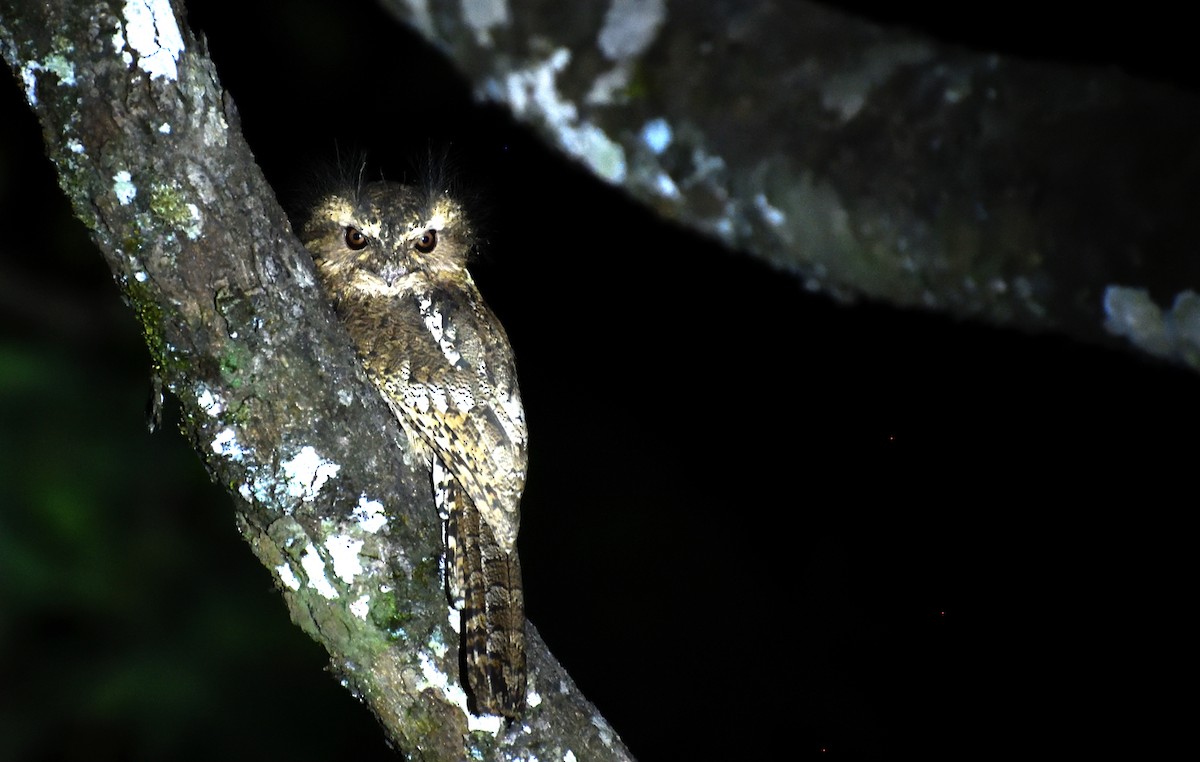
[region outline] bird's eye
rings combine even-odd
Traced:
[[[428,229],[418,238],[414,242],[414,248],[418,251],[424,253],[430,253],[437,245],[437,231],[434,229]]]
[[[365,248],[368,243],[368,239],[366,235],[361,232],[358,228],[351,226],[347,226],[345,230],[345,243],[351,249],[356,251]]]

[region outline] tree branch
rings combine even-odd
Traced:
[[[233,495],[239,529],[263,564],[271,569],[296,623],[328,649],[333,669],[379,718],[391,740],[412,758],[528,757],[628,758],[623,746],[529,628],[531,705],[526,719],[510,729],[469,716],[458,680],[457,642],[439,577],[440,535],[427,477],[373,387],[365,380],[347,337],[314,287],[311,259],[298,242],[240,133],[237,114],[205,52],[165,0],[118,2],[67,0],[35,4],[6,0],[0,4],[0,46],[43,127],[46,148],[77,216],[86,223],[140,321],[157,374],[182,405],[182,432],[200,453],[212,478]]]
[[[1196,95],[1132,79],[1116,70],[1059,65],[967,51],[900,30],[869,24],[812,3],[667,3],[662,0],[619,0],[561,17],[534,3],[384,2],[385,6],[453,59],[481,100],[498,101],[598,177],[625,190],[664,216],[794,273],[810,288],[847,300],[863,297],[1036,330],[1055,330],[1088,342],[1131,343],[1140,351],[1200,366],[1200,265],[1194,255],[1194,211],[1200,204],[1200,153],[1194,146],[1200,103]]]

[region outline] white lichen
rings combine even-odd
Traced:
[[[417,655],[421,668],[421,678],[418,682],[418,690],[433,688],[440,692],[452,703],[459,707],[467,717],[468,730],[489,732],[494,735],[499,733],[503,726],[503,721],[501,717],[489,715],[475,716],[468,709],[466,694],[461,687],[451,681],[448,675],[440,669],[428,653],[422,651]]]
[[[36,71],[40,70],[40,64],[37,62],[28,62],[21,69],[21,77],[28,104],[35,107],[38,105],[37,90]]]
[[[85,151],[85,148],[81,142],[72,138],[67,144],[67,148],[73,153],[82,155]]]
[[[205,413],[211,417],[216,417],[225,410],[225,401],[220,395],[213,392],[204,384],[198,384],[197,389],[197,401],[201,408]],[[231,430],[227,429],[230,433],[233,434]]]
[[[539,117],[554,133],[561,148],[587,165],[596,175],[616,185],[624,180],[627,168],[623,147],[611,139],[598,126],[579,118],[576,105],[559,94],[556,85],[556,76],[570,63],[571,53],[565,48],[558,48],[546,59],[529,68],[514,70],[508,74],[502,87],[491,85],[485,88],[486,97],[502,97],[518,117]]]
[[[1193,291],[1187,290],[1177,295],[1170,311],[1166,316],[1167,334],[1179,354],[1191,364],[1195,366],[1200,359],[1200,295]]]
[[[767,223],[774,227],[781,227],[786,221],[786,215],[779,209],[771,205],[764,194],[760,193],[754,197],[754,205]]]
[[[691,152],[692,174],[688,176],[684,183],[685,188],[710,181],[717,182],[717,178],[726,171],[727,165],[722,157],[707,153],[702,147],[694,147]]]
[[[127,67],[133,64],[133,59],[132,55],[126,48],[126,43],[121,23],[118,21],[115,28],[114,33],[110,39],[115,53],[121,57],[123,62]]]
[[[1193,291],[1186,290],[1177,294],[1170,309],[1165,312],[1155,304],[1145,289],[1115,286],[1109,286],[1104,293],[1105,329],[1110,333],[1127,339],[1144,351],[1162,357],[1175,357],[1195,367],[1200,367],[1200,295]]]
[[[202,231],[202,219],[201,214],[197,205],[193,203],[186,203],[185,206],[189,211],[190,221],[184,227],[184,232],[190,240],[197,240]]]
[[[448,647],[440,635],[440,630],[435,628],[431,633],[427,644],[433,653],[438,659],[442,659],[448,651]]]
[[[678,187],[671,177],[664,172],[660,172],[655,175],[654,182],[654,190],[662,197],[669,200],[679,200],[682,196]]]
[[[572,750],[569,749],[565,751],[563,758],[563,762],[576,762],[576,757]]]
[[[665,20],[666,9],[664,0],[613,0],[605,16],[603,25],[598,36],[598,45],[605,56],[614,61],[620,61],[638,56],[651,44]]]
[[[214,439],[211,444],[211,449],[218,455],[227,457],[236,462],[240,462],[244,459],[245,452],[236,438],[236,434],[232,428],[224,428]]]
[[[370,606],[370,597],[367,595],[362,595],[350,604],[349,610],[361,620],[366,621],[369,614]]]
[[[388,523],[382,503],[376,500],[369,500],[364,492],[360,497],[357,506],[350,516],[358,523],[359,528],[368,533],[376,533],[386,528]]]
[[[290,565],[286,561],[274,568],[281,581],[285,586],[293,590],[299,590],[301,585],[300,581],[296,577]]]
[[[655,155],[660,155],[671,145],[673,138],[673,132],[669,123],[664,118],[657,118],[644,123],[640,135],[641,139]]]
[[[244,482],[238,486],[238,493],[247,503],[256,502],[265,504],[270,496],[270,492],[258,479],[256,474],[251,473],[250,477],[250,481]]]
[[[624,103],[628,101],[628,94],[632,73],[632,67],[624,63],[618,63],[614,68],[595,77],[591,87],[583,99],[587,105],[604,106]]]
[[[202,127],[203,139],[206,145],[221,147],[227,146],[228,136],[228,123],[222,111],[214,107],[206,112]]]
[[[113,191],[121,205],[128,205],[137,196],[137,189],[132,182],[131,174],[125,170],[120,170],[112,177],[113,183]]]
[[[430,656],[423,651],[415,655],[417,660],[421,663],[421,678],[425,684],[421,688],[429,686],[445,693],[451,689],[450,678],[446,677],[446,673],[439,669]],[[466,696],[462,697],[466,700]]]
[[[300,563],[308,579],[309,586],[313,588],[323,597],[330,600],[338,598],[338,594],[336,590],[330,583],[325,574],[325,565],[316,548],[313,544],[309,543],[301,556]]]
[[[366,541],[339,534],[328,537],[324,544],[332,562],[334,574],[348,584],[353,583],[355,577],[363,572],[359,555]]]
[[[720,238],[727,241],[733,241],[735,234],[735,228],[733,222],[732,217],[727,214],[720,217],[714,221],[710,221],[712,231]]]
[[[593,715],[590,722],[596,727],[601,741],[607,746],[611,748],[614,737],[612,729],[604,718],[598,715]]]
[[[151,80],[161,77],[174,81],[178,77],[177,62],[184,49],[184,43],[169,0],[127,0],[123,8],[123,15],[125,23],[125,36],[129,47],[138,54],[138,66],[150,76]]]
[[[76,82],[73,64],[62,53],[56,52],[47,56],[45,60],[40,62],[35,60],[26,62],[20,69],[20,74],[27,101],[32,106],[36,106],[38,102],[37,91],[37,72],[45,71],[56,75],[59,86],[75,86]],[[73,52],[73,48],[68,46],[65,52]]]
[[[487,715],[476,716],[467,711],[467,725],[469,731],[480,731],[494,735],[498,735],[503,727],[504,723],[503,718],[499,716]]]
[[[327,477],[332,474],[322,470],[319,465],[310,470],[304,463],[299,470],[305,475],[293,474],[284,474],[282,481],[279,473],[272,468],[265,468],[251,461],[250,454],[235,444],[226,445],[222,454],[227,454],[236,461],[246,461],[246,481],[238,486],[238,492],[245,500],[280,510],[286,515],[292,514],[296,507],[295,498],[312,499],[304,496],[311,490],[314,496],[317,489],[304,486],[318,483],[323,484]],[[322,477],[313,482],[300,482],[309,473],[313,473],[314,477]],[[219,435],[219,439],[224,436],[232,439],[231,429],[229,435]]]
[[[497,26],[506,25],[509,21],[509,14],[506,0],[462,0],[462,13],[464,21],[473,30],[477,44],[483,47],[492,47],[491,29]]]
[[[436,36],[436,31],[428,5],[428,0],[402,0],[408,7],[407,23],[416,29],[425,38],[433,40]]]
[[[171,134],[171,126],[168,122],[163,122],[158,128],[158,132],[164,134]]]
[[[1152,300],[1145,289],[1110,286],[1104,292],[1105,329],[1111,334],[1126,338],[1144,351],[1161,356],[1168,354],[1169,345],[1162,311]]]
[[[335,476],[340,470],[341,466],[320,457],[312,446],[304,446],[295,457],[281,464],[285,481],[287,494],[306,502],[314,499],[327,480]]]
[[[564,148],[578,157],[599,177],[614,184],[622,183],[626,174],[626,161],[623,147],[609,138],[599,127],[585,122],[576,129],[560,129],[560,140]]]
[[[47,57],[43,67],[47,71],[51,72],[58,76],[59,86],[75,86],[76,82],[73,64],[62,55],[56,53]]]

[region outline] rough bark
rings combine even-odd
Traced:
[[[1043,63],[972,52],[846,17],[814,3],[678,2],[631,0],[573,6],[568,14],[540,1],[384,0],[384,5],[451,57],[483,100],[499,101],[601,179],[621,187],[661,214],[798,275],[809,289],[848,299],[863,297],[1030,329],[1058,331],[1088,342],[1130,341],[1138,350],[1200,366],[1200,262],[1194,255],[1194,211],[1200,203],[1200,157],[1196,135],[1200,101],[1194,94],[1135,80],[1114,69]]]
[[[624,747],[553,659],[533,628],[529,629],[531,706],[525,720],[508,728],[469,716],[457,677],[457,641],[439,578],[440,536],[427,475],[354,358],[348,338],[314,288],[312,261],[299,244],[240,133],[236,109],[221,87],[214,64],[183,24],[183,7],[160,0],[60,0],[44,3],[0,2],[0,46],[43,127],[47,153],[57,168],[61,186],[111,267],[117,283],[139,318],[158,376],[183,409],[182,431],[202,457],[214,481],[227,487],[234,501],[239,530],[279,585],[295,622],[328,649],[335,674],[377,715],[392,742],[411,758],[628,758]]]

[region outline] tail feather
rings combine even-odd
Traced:
[[[505,553],[495,541],[491,530],[458,484],[444,484],[448,512],[446,573],[449,598],[461,609],[465,683],[476,714],[491,714],[514,718],[521,714],[525,706],[526,678],[523,593],[520,564],[516,553]]]

